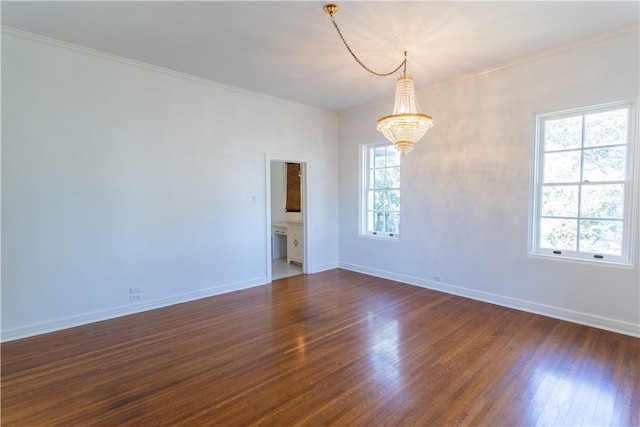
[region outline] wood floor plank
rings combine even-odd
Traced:
[[[278,280],[272,284],[48,334],[1,344],[2,426],[143,425],[305,426],[310,425],[389,426],[544,425],[595,425],[636,426],[640,424],[640,339],[634,338],[343,270],[335,270]]]

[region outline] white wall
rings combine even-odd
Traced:
[[[399,241],[374,240],[358,236],[359,144],[384,140],[375,129],[376,118],[389,114],[392,108],[392,95],[388,102],[340,115],[340,263],[342,267],[416,284],[630,334],[640,335],[640,243],[636,232],[634,269],[528,257],[527,250],[530,156],[535,114],[637,97],[640,71],[638,33],[634,32],[528,61],[417,93],[422,111],[433,116],[435,126],[403,161],[401,173],[402,199],[401,236]]]
[[[269,152],[309,159],[309,265],[312,272],[337,266],[337,117],[333,114],[159,70],[137,66],[93,53],[83,53],[12,34],[2,36],[2,340],[7,340],[232,290],[267,283],[267,215],[265,158]],[[129,287],[142,287],[142,303],[129,302]]]

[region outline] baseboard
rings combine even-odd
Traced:
[[[196,300],[226,293],[262,285],[267,283],[266,277],[260,277],[254,279],[196,291],[148,301],[143,301],[113,308],[61,318],[49,321],[1,331],[0,342],[6,342],[70,328],[96,322],[164,307],[172,305]]]
[[[329,263],[318,265],[312,266],[311,269],[310,273],[317,273],[333,269],[339,268],[339,266],[337,262],[331,262],[333,263]]]
[[[552,306],[475,290],[407,275],[372,268],[349,263],[329,263],[313,267],[312,274],[336,268],[340,268],[443,292],[468,298],[571,322],[640,338],[640,325]],[[253,287],[267,284],[266,276],[246,281],[238,282],[217,287],[176,295],[169,297],[78,315],[1,331],[0,342],[6,342],[114,318],[137,313]]]
[[[551,306],[530,301],[475,290],[407,275],[372,268],[354,264],[341,262],[339,267],[345,269],[373,276],[387,279],[468,298],[501,306],[541,315],[614,332],[635,337],[640,337],[640,325],[581,312],[574,311],[559,307]]]

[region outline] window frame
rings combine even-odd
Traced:
[[[401,232],[394,233],[386,232],[378,232],[369,230],[368,215],[369,211],[368,206],[368,193],[370,189],[369,182],[369,174],[371,170],[370,159],[370,154],[373,149],[381,147],[388,147],[396,151],[395,145],[387,141],[381,142],[377,142],[365,144],[360,144],[360,187],[359,226],[360,236],[365,237],[381,239],[396,240],[400,239]],[[402,158],[400,155],[398,166],[401,178],[401,168]],[[400,192],[400,204],[402,191],[401,186],[396,190]],[[401,205],[399,208],[398,215],[401,216]],[[400,229],[400,224],[397,228]]]
[[[637,145],[637,104],[634,100],[629,99],[619,101],[536,115],[534,123],[534,133],[531,157],[530,201],[528,251],[529,255],[599,264],[609,264],[633,267],[635,235],[638,231],[636,223],[638,208],[635,189],[638,184],[637,161],[638,152]],[[623,196],[624,197],[621,221],[623,229],[620,255],[606,254],[579,250],[580,228],[576,231],[577,245],[576,250],[540,248],[540,230],[543,187],[546,184],[542,182],[544,167],[544,123],[553,120],[583,116],[581,142],[579,149],[580,157],[580,181],[575,183],[565,182],[557,183],[561,185],[574,184],[578,186],[579,195],[585,186],[596,185],[600,183],[611,183],[618,181],[624,185]],[[593,149],[584,145],[584,119],[586,115],[616,110],[628,108],[625,171],[624,180],[600,181],[589,182],[583,179],[585,150]],[[575,219],[579,222],[590,218],[581,214],[579,204]],[[566,151],[577,151],[574,149],[566,149]],[[618,146],[614,144],[603,147]]]

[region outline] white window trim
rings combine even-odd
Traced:
[[[383,239],[393,241],[399,241],[401,233],[373,232],[368,231],[367,222],[367,196],[369,164],[367,157],[369,153],[369,149],[384,146],[392,146],[393,144],[387,141],[368,143],[359,145],[360,159],[360,163],[359,168],[360,172],[359,193],[359,233],[360,237],[376,239]],[[400,190],[402,196],[402,187]]]
[[[638,226],[638,211],[640,207],[640,201],[637,193],[640,177],[640,173],[638,169],[640,153],[637,137],[639,133],[637,115],[637,100],[627,99],[620,101],[595,105],[549,113],[539,114],[534,117],[533,139],[531,153],[531,161],[528,242],[528,253],[529,257],[584,263],[591,265],[597,264],[626,267],[634,267],[637,233],[640,232]],[[620,107],[629,107],[629,113],[625,189],[625,203],[623,215],[623,224],[627,231],[623,236],[622,249],[622,256],[609,256],[602,259],[594,257],[592,253],[582,253],[564,250],[559,254],[550,249],[541,249],[537,238],[540,214],[540,177],[542,168],[541,153],[541,121],[551,117],[556,118],[569,117],[579,114],[612,110]]]

